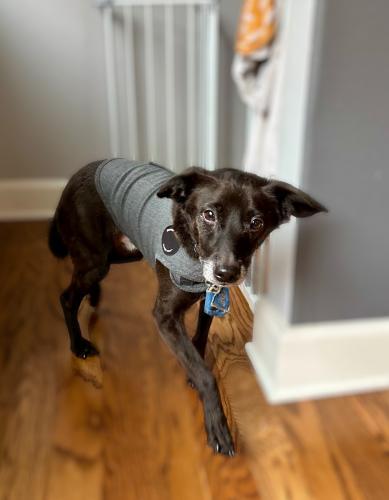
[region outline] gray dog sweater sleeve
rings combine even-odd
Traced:
[[[157,192],[164,183],[174,175],[171,171],[155,163],[146,163],[118,158],[104,161],[96,169],[95,182],[97,190],[104,204],[118,227],[142,253],[153,268],[158,260],[169,269],[171,278],[178,288],[186,291],[196,293],[206,291],[206,286],[199,260],[191,258],[177,240],[173,227],[172,209],[174,204],[171,199],[157,197]]]

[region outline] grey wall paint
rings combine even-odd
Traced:
[[[308,144],[304,174],[303,187],[329,207],[329,216],[319,216],[299,223],[299,234],[293,322],[322,321],[389,315],[389,233],[388,228],[389,192],[389,67],[387,60],[389,37],[387,22],[389,15],[389,3],[385,0],[370,2],[363,0],[327,0],[325,9],[322,48],[318,55],[316,84],[312,90],[315,96],[308,132]]]
[[[18,3],[11,0],[1,0],[0,5],[0,68],[1,74],[0,97],[1,120],[0,127],[0,178],[43,177],[67,177],[76,169],[90,160],[109,156],[109,144],[107,120],[101,17],[92,0],[24,0]],[[233,44],[240,6],[236,0],[222,0],[221,5],[221,21],[219,120],[219,164],[225,166],[239,166],[242,157],[245,129],[245,110],[238,97],[230,76],[230,69],[233,53]]]
[[[1,0],[0,5],[0,67],[1,75],[0,98],[1,119],[0,128],[0,177],[63,177],[93,158],[104,157],[108,149],[105,103],[103,52],[100,15],[89,0],[24,0],[18,3],[11,0]]]

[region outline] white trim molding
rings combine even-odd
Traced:
[[[33,220],[50,218],[53,214],[61,194],[66,184],[67,179],[51,179],[44,178],[40,179],[0,179],[0,221]]]
[[[318,0],[301,0],[296,2],[292,0],[286,0],[282,14],[281,37],[282,35],[278,83],[278,99],[276,103],[277,123],[275,130],[276,158],[277,156],[275,176],[296,186],[301,186],[307,131],[315,50],[318,43],[318,36],[316,28],[320,12]],[[292,220],[273,233],[270,238],[268,292],[273,302],[283,313],[286,318],[291,319],[292,314],[298,229],[296,221]]]
[[[255,306],[255,313],[253,341],[246,345],[246,349],[260,383],[269,402],[278,403],[383,389],[389,388],[389,365],[388,361],[389,343],[389,317],[383,318],[363,319],[290,325],[266,298],[259,298]]]
[[[272,52],[273,69],[266,74],[272,79],[272,91],[269,97],[268,107],[271,113],[265,121],[260,114],[248,111],[248,135],[252,137],[245,160],[245,169],[260,175],[273,176],[297,186],[301,185],[307,142],[306,132],[309,125],[310,102],[313,86],[315,56],[320,40],[317,28],[320,24],[321,9],[319,0],[286,0],[278,3],[278,13],[280,30]],[[267,268],[266,291],[270,299],[286,318],[291,319],[292,315],[298,231],[297,222],[293,219],[289,223],[282,226],[271,234],[266,261]],[[252,292],[258,293],[258,283],[252,278]],[[257,270],[253,267],[253,277]],[[261,276],[261,272],[257,272],[257,277]]]

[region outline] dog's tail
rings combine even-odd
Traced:
[[[50,249],[54,256],[58,258],[64,258],[69,254],[68,249],[65,244],[58,230],[57,223],[55,215],[50,224],[48,238],[48,244]]]

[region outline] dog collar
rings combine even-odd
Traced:
[[[229,311],[230,306],[229,293],[229,288],[213,284],[207,283],[208,286],[206,291],[204,307],[204,312],[211,316],[224,317]]]

